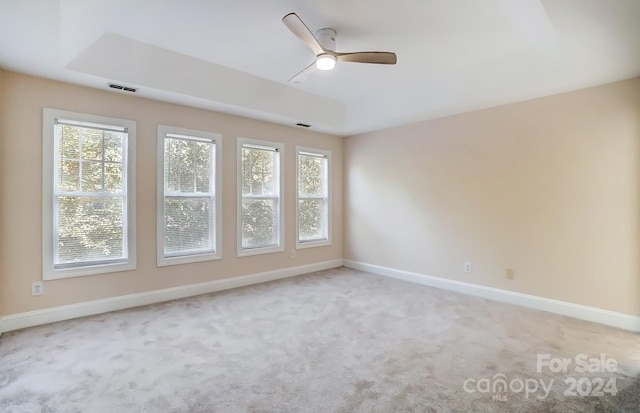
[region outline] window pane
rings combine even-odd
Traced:
[[[96,161],[83,161],[82,164],[81,183],[83,192],[103,192],[102,169],[103,163]]]
[[[190,193],[194,192],[195,186],[194,177],[195,179],[194,146],[192,142],[181,139],[177,139],[165,138],[165,189],[174,192],[185,192]]]
[[[193,142],[186,141],[182,140],[180,145],[176,145],[179,149],[178,154],[179,154],[178,165],[178,178],[179,190],[182,192],[188,192],[190,193],[195,191],[195,166],[194,162],[195,150]]]
[[[214,223],[210,221],[210,216],[211,200],[198,198],[194,199],[165,199],[165,254],[170,254],[183,251],[204,252],[212,252],[214,243],[213,236],[214,231],[212,227]]]
[[[102,136],[103,132],[100,130],[86,128],[80,127],[76,127],[79,132],[81,140],[81,152],[83,160],[102,160],[103,150],[103,140]]]
[[[268,196],[275,195],[274,178],[275,157],[277,156],[277,152],[273,151],[248,148],[242,148],[242,191],[243,195],[266,195]]]
[[[104,167],[105,169],[104,182],[105,180],[105,186],[104,190],[108,192],[115,193],[121,192],[122,188],[123,173],[122,168],[122,164],[118,163],[105,163]]]
[[[195,157],[195,191],[201,193],[206,193],[210,191],[210,149],[213,144],[200,142],[192,142],[195,147],[194,151]]]
[[[81,197],[58,197],[57,202],[57,217],[58,221],[57,232],[57,253],[54,264],[61,264],[78,262],[95,261],[126,258],[123,247],[124,234],[123,219],[123,199],[119,197],[105,198]]]
[[[274,200],[259,200],[243,199],[242,204],[242,247],[259,247],[277,245],[275,227]]]
[[[206,193],[210,192],[211,184],[211,170],[213,158],[211,152],[213,144],[204,142],[199,142],[182,139],[165,138],[164,142],[164,175],[165,189],[172,192],[180,192],[191,193],[195,192]]]
[[[299,215],[298,219],[299,227],[299,237],[301,241],[325,239],[326,235],[323,230],[324,225],[323,220],[323,201],[314,199],[315,200],[299,200]]]
[[[298,157],[298,176],[299,194],[302,196],[321,196],[324,191],[323,185],[324,165],[327,159],[314,156],[302,155],[301,153]]]
[[[79,167],[80,163],[74,160],[70,161],[66,160],[61,160],[59,167],[59,185],[58,190],[65,191],[79,191]]]
[[[183,141],[174,139],[164,138],[164,184],[165,190],[176,192],[180,189],[179,183],[181,151],[180,147]]]
[[[64,158],[79,159],[79,132],[78,128],[67,126],[60,125],[57,127],[58,139],[58,143],[59,157]]]
[[[105,161],[116,162],[122,162],[123,152],[123,134],[114,132],[104,132],[104,149]]]

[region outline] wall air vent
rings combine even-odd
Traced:
[[[129,92],[134,93],[138,90],[137,89],[116,84],[111,83],[110,82],[109,87],[114,89],[121,90]]]
[[[308,128],[312,125],[302,123],[298,123],[295,125],[300,127],[307,128]]]

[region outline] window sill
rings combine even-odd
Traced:
[[[328,246],[332,245],[332,244],[331,240],[327,239],[321,239],[323,240],[312,241],[300,242],[296,242],[296,249],[303,249],[317,247]]]
[[[162,267],[167,266],[187,264],[201,262],[218,260],[222,259],[221,253],[207,253],[205,254],[198,254],[181,256],[169,257],[158,257],[157,262],[157,267]]]
[[[57,270],[48,268],[43,271],[43,281],[47,281],[61,279],[104,274],[116,272],[130,271],[136,269],[136,264],[134,260],[131,260],[127,263],[107,264]]]
[[[266,254],[272,253],[283,252],[285,247],[281,246],[275,246],[273,247],[252,248],[250,249],[238,249],[237,253],[237,257],[241,257]]]

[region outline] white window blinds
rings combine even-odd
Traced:
[[[95,265],[122,263],[128,260],[127,235],[128,218],[127,213],[128,198],[127,187],[127,152],[128,128],[55,118],[54,126],[53,247],[53,266],[55,270]]]
[[[278,147],[256,142],[249,143],[245,142],[241,147],[240,154],[241,216],[240,225],[241,249],[246,250],[276,247],[280,246],[280,225],[281,193],[280,160],[281,151]]]
[[[299,244],[314,243],[328,241],[329,235],[329,155],[323,151],[317,152],[298,148],[297,153],[297,221],[298,226],[297,231]]]
[[[163,231],[163,255],[167,258],[216,253],[216,139],[173,133],[165,133],[163,141],[164,151],[162,216],[164,216]]]

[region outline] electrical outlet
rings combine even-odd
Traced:
[[[506,269],[505,272],[506,278],[512,280],[515,278],[515,270],[511,269]]]
[[[293,249],[291,251],[291,258],[295,258],[296,256],[296,251],[297,250]]]
[[[43,282],[42,281],[32,282],[31,292],[32,296],[38,296],[43,294],[44,290]]]
[[[464,267],[464,272],[466,273],[470,273],[472,270],[472,263],[470,262],[465,262]]]

